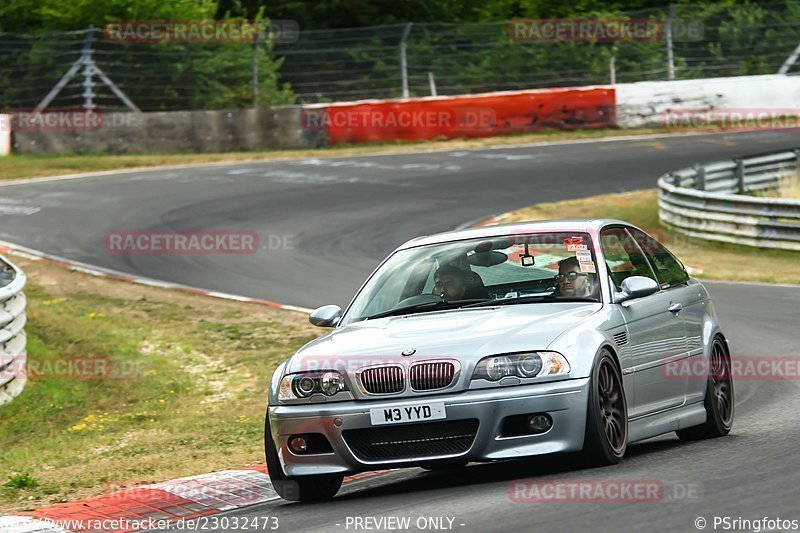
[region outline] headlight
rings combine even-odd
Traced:
[[[570,365],[564,356],[557,352],[543,351],[527,353],[485,357],[479,362],[472,376],[473,380],[480,379],[492,381],[498,381],[505,377],[531,378],[538,377],[562,375],[568,374],[570,370]]]
[[[342,375],[334,371],[323,371],[325,372],[301,373],[285,375],[281,381],[278,396],[278,400],[294,400],[311,397],[314,394],[322,393],[326,396],[333,396],[342,391],[348,390]]]

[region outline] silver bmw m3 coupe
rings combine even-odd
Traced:
[[[305,345],[276,369],[270,383],[265,442],[268,471],[276,492],[289,501],[333,498],[346,474],[377,469],[420,466],[431,469],[573,451],[595,466],[619,463],[629,443],[674,431],[684,440],[727,435],[732,426],[734,400],[728,346],[707,291],[664,246],[636,227],[619,220],[564,220],[483,227],[417,238],[399,247],[371,274],[345,311],[329,304],[312,312],[310,322],[333,331]]]

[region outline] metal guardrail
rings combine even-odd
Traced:
[[[26,282],[25,274],[0,254],[0,405],[9,402],[23,391],[26,381],[26,364],[27,360],[26,345],[27,338],[23,329],[26,322],[26,297],[22,290]]]
[[[746,195],[751,192],[778,188],[782,180],[799,173],[799,150],[711,163],[671,172],[659,178],[659,216],[663,223],[688,236],[765,248],[775,248],[800,251],[800,199],[766,198]]]

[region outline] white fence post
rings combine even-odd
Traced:
[[[11,151],[11,116],[6,114],[0,114],[0,156],[5,156],[10,155]]]

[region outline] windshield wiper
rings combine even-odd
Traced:
[[[468,307],[480,303],[489,301],[485,299],[463,299],[461,300],[441,300],[410,305],[392,309],[366,317],[360,318],[359,320],[377,319],[396,315],[409,314],[443,308],[451,308]]]
[[[533,295],[522,297],[492,300],[486,300],[464,306],[469,308],[480,307],[487,307],[528,303],[549,302],[589,302],[598,303],[597,299],[585,297],[560,297],[549,295]]]

